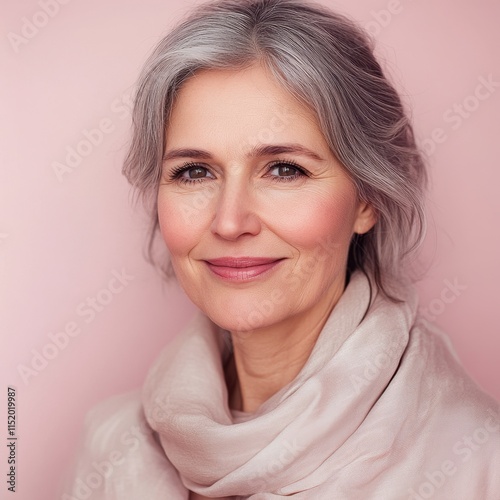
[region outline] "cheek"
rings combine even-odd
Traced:
[[[320,247],[324,250],[330,250],[332,254],[346,253],[352,236],[356,205],[355,193],[350,189],[335,193],[327,192],[303,192],[299,199],[289,206],[283,206],[281,210],[275,210],[275,225],[283,239],[301,251],[313,250]]]
[[[162,193],[160,189],[158,200],[158,215],[161,234],[170,254],[172,257],[186,255],[199,239],[205,224],[204,219],[206,215],[199,201],[192,197],[180,196],[173,193]]]

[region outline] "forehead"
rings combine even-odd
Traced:
[[[205,139],[223,138],[241,143],[270,143],[277,140],[298,141],[306,141],[310,144],[324,142],[315,114],[295,97],[278,83],[268,70],[258,64],[241,70],[201,70],[185,82],[178,93],[166,132],[168,142],[184,142],[188,136],[191,141],[201,141]]]

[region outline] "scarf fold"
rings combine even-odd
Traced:
[[[157,496],[134,496],[134,486],[140,490],[141,477],[132,478],[125,497],[115,493],[121,474],[112,475],[107,486],[106,500],[141,498],[187,500],[190,490],[211,498],[233,498],[267,500],[292,496],[298,499],[397,499],[422,500],[427,498],[500,500],[500,420],[498,403],[482,392],[463,370],[446,338],[430,324],[417,317],[417,294],[410,289],[403,303],[395,304],[377,295],[372,302],[368,279],[357,271],[327,320],[305,365],[295,378],[251,414],[229,409],[224,367],[231,355],[227,334],[200,311],[184,331],[166,347],[149,373],[139,401],[134,394],[130,416],[121,420],[122,427],[133,418],[142,421],[153,437],[149,445],[131,460],[135,465],[125,469],[132,475],[143,469],[157,479]]]

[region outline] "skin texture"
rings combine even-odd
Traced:
[[[359,200],[354,184],[330,150],[312,112],[282,88],[263,66],[257,64],[243,70],[206,70],[199,72],[185,83],[179,92],[166,133],[166,155],[180,148],[203,150],[210,154],[210,158],[191,155],[165,160],[162,179],[158,191],[158,211],[161,233],[170,253],[177,279],[191,300],[214,322],[231,333],[235,354],[226,373],[230,407],[251,413],[295,377],[304,365],[325,322],[344,290],[349,243],[354,233],[366,233],[377,220],[370,206]],[[245,256],[283,258],[274,268],[252,280],[229,282],[216,277],[203,260],[226,256]],[[295,153],[273,153],[258,157],[252,154],[254,147],[270,145],[298,144],[319,155],[318,159]],[[191,161],[196,165],[172,178],[173,170]],[[307,173],[302,174],[292,166],[275,164],[278,160],[294,162]],[[193,183],[183,183],[181,179],[192,179]]]

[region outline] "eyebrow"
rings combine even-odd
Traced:
[[[299,144],[282,144],[278,145],[268,145],[256,146],[245,156],[248,158],[254,157],[271,156],[282,154],[294,154],[308,157],[317,161],[326,161],[316,153]],[[213,158],[210,152],[203,150],[187,148],[180,148],[169,151],[165,154],[163,161],[180,158],[191,158],[204,159],[208,160]]]

